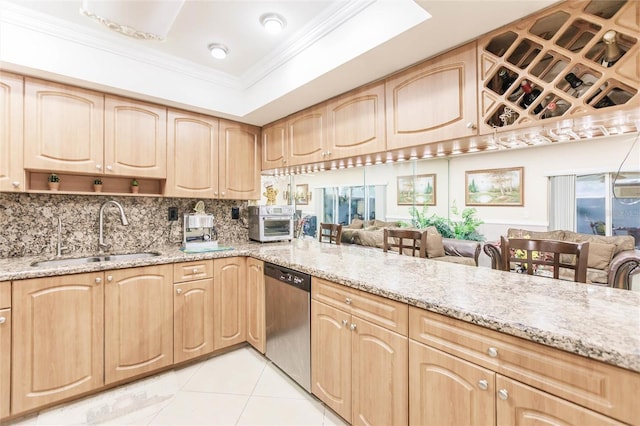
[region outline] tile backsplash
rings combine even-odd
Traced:
[[[126,252],[150,250],[157,246],[180,245],[182,241],[182,218],[184,213],[192,213],[198,199],[147,197],[9,193],[0,193],[0,257],[42,256],[49,257],[56,255],[58,216],[62,221],[62,242],[68,249],[63,256],[84,255],[98,253],[99,213],[101,205],[108,200],[115,200],[123,206],[129,225],[124,227],[120,221],[118,208],[113,205],[106,206],[104,218],[104,239],[111,245],[111,252]],[[245,241],[249,238],[246,223],[247,201],[225,200],[202,200],[205,205],[205,213],[213,213],[219,242]],[[168,222],[168,207],[178,207],[179,221]],[[231,207],[240,207],[241,220],[231,219]]]

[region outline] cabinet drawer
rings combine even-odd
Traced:
[[[410,338],[493,370],[514,379],[625,422],[633,422],[640,418],[640,408],[631,389],[640,389],[640,374],[532,342],[417,308],[411,307],[409,311]]]
[[[175,283],[199,279],[209,278],[213,278],[213,260],[202,260],[200,261],[186,262],[173,265],[173,282]]]
[[[347,312],[405,336],[407,336],[408,322],[408,306],[402,303],[330,282],[319,278],[313,277],[312,282],[312,298],[319,301]]]
[[[7,308],[11,308],[11,282],[7,281],[4,282],[0,282],[0,309]]]

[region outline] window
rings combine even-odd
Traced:
[[[376,207],[384,206],[384,195],[387,187],[381,185],[374,186],[351,186],[329,187],[323,189],[323,211],[322,215],[324,223],[334,223],[346,225],[350,224],[354,219],[371,220],[376,218]],[[384,217],[384,211],[379,213]]]

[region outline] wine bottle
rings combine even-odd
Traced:
[[[594,83],[589,82],[585,83],[582,79],[578,78],[574,73],[569,73],[564,79],[568,81],[572,88],[568,93],[577,98],[581,97]],[[612,106],[616,104],[607,96],[605,96],[592,106],[596,108],[602,108]],[[600,88],[594,95],[589,98],[586,102],[588,104],[601,93]]]
[[[509,88],[513,83],[516,80],[517,76],[511,76],[509,72],[504,68],[502,68],[498,73],[499,78],[500,77],[501,81],[501,85],[500,89],[499,94],[504,94]]]
[[[536,88],[532,88],[531,84],[526,80],[521,81],[521,87],[525,93],[522,100],[520,101],[520,105],[523,109],[527,109],[535,100],[542,92]],[[534,113],[537,114],[542,111],[542,105],[537,105],[534,109]]]
[[[622,56],[623,52],[617,42],[617,32],[613,30],[609,30],[603,35],[602,40],[605,46],[605,52],[603,57],[600,63],[605,67],[610,67],[614,65]]]
[[[570,108],[570,104],[563,100],[559,99],[548,103],[545,111],[542,118],[546,119],[547,118],[557,117],[561,116]]]

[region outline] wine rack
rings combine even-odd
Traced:
[[[640,106],[640,42],[640,2],[633,0],[570,0],[506,27],[496,30],[480,39],[478,43],[478,57],[480,133],[484,134],[531,125],[537,122],[544,123],[592,114],[602,111],[612,112]],[[623,55],[611,66],[602,65],[605,49],[603,35],[611,30],[616,32],[616,41]],[[579,89],[573,87],[566,78],[572,72],[582,83]],[[524,80],[530,83],[534,94],[527,97],[521,86]]]

